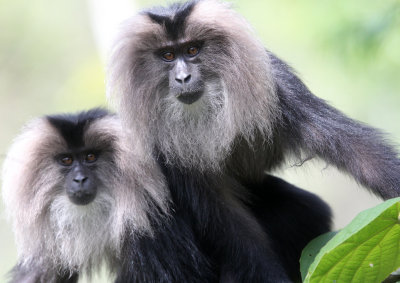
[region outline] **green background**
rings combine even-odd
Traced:
[[[313,92],[350,116],[390,133],[389,138],[395,145],[400,142],[400,5],[398,1],[326,0],[292,0],[246,1],[233,1],[234,7],[249,20],[267,47],[294,67]],[[105,65],[98,39],[99,35],[95,36],[94,30],[99,31],[99,15],[107,18],[109,11],[95,8],[105,1],[59,0],[0,0],[0,163],[2,162],[9,146],[23,124],[35,116],[59,112],[76,111],[106,104],[104,76]],[[334,222],[335,228],[343,227],[360,211],[381,202],[358,185],[350,178],[322,162],[309,162],[301,167],[288,165],[276,173],[292,183],[318,194],[333,207],[335,216]],[[3,205],[0,203],[0,282],[6,282],[5,275],[16,262],[16,251],[10,224],[5,221]],[[166,3],[161,1],[138,1],[134,4],[139,8]]]

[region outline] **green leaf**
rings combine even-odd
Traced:
[[[333,238],[338,232],[330,232],[323,234],[311,241],[303,250],[300,261],[301,263],[301,267],[300,265],[302,280],[304,281],[310,266],[313,262],[314,261],[316,256],[319,252],[323,246],[325,246],[327,242]]]
[[[335,282],[356,282],[371,283],[382,282],[392,272],[400,267],[400,198],[396,198],[387,201],[373,208],[364,211],[355,217],[351,223],[339,232],[332,238],[332,233],[326,234],[319,237],[314,240],[304,249],[301,260],[301,265],[302,275],[304,282],[314,283]]]

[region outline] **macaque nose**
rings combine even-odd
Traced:
[[[174,70],[175,76],[175,80],[179,85],[184,86],[184,85],[189,83],[190,82],[192,77],[190,68],[189,67],[184,60],[178,60],[176,64],[176,66]]]
[[[181,73],[177,75],[175,79],[178,83],[182,84],[186,84],[190,82],[191,78],[191,75],[186,73],[181,72]]]
[[[83,185],[83,183],[89,178],[84,175],[80,173],[79,173],[74,177],[73,181],[81,185]]]

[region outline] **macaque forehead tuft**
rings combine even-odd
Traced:
[[[54,129],[64,140],[68,147],[69,148],[82,148],[86,146],[84,136],[85,132],[91,123],[108,115],[107,111],[103,109],[94,109],[86,112],[82,112],[78,114],[70,114],[54,115],[46,117],[49,123]]]
[[[184,36],[185,27],[187,19],[191,13],[193,9],[196,4],[196,0],[180,4],[174,4],[166,8],[161,7],[157,7],[150,10],[146,12],[149,18],[155,23],[163,27],[167,37],[171,41],[175,41]]]
[[[230,4],[214,0],[203,0],[201,1],[191,1],[184,3],[176,3],[166,7],[154,7],[140,14],[147,19],[142,19],[142,23],[137,27],[142,30],[141,34],[147,34],[149,39],[152,37],[157,38],[158,46],[185,43],[193,41],[214,40],[216,37],[224,35],[233,35],[243,31],[247,31],[249,27],[246,21],[233,10]]]

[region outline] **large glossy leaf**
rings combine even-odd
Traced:
[[[354,218],[352,222],[333,237],[332,234],[324,235],[314,240],[304,249],[301,260],[302,274],[304,282],[316,283],[333,282],[353,282],[374,283],[381,282],[400,266],[400,198],[396,198],[387,201],[375,207],[362,212]]]

